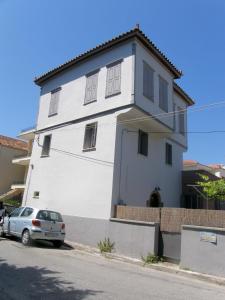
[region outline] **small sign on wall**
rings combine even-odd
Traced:
[[[217,242],[217,235],[215,233],[209,232],[200,232],[200,241],[208,242],[216,244]]]

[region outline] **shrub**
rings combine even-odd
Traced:
[[[144,263],[144,267],[147,264],[152,264],[160,262],[164,261],[163,260],[163,258],[159,256],[153,255],[155,254],[148,253],[146,257],[142,256],[141,258]]]
[[[111,253],[114,248],[115,243],[110,241],[110,239],[109,238],[105,238],[104,240],[99,242],[98,245],[98,247],[101,253],[105,253],[106,252]]]

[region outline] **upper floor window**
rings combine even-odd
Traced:
[[[107,68],[107,72],[106,89],[106,97],[107,97],[118,94],[121,92],[121,61],[108,65]]]
[[[163,79],[163,78],[159,76],[159,107],[163,110],[167,112],[168,112],[168,85],[167,81]]]
[[[152,101],[154,101],[154,71],[147,63],[143,62],[143,95]]]
[[[86,83],[85,98],[84,103],[87,104],[97,100],[97,95],[98,77],[98,71],[96,71],[91,73],[87,75],[86,76]]]
[[[45,137],[44,135],[44,140],[42,148],[42,152],[41,155],[42,157],[49,156],[50,149],[51,143],[51,135],[46,135]]]
[[[86,125],[85,129],[84,142],[83,146],[83,150],[94,150],[96,145],[97,127],[97,122],[96,122],[94,123],[93,123]]]
[[[166,143],[165,146],[165,160],[166,164],[171,165],[172,165],[172,145],[168,143]]]
[[[57,88],[59,89],[56,89],[51,92],[51,96],[49,109],[49,113],[48,115],[49,117],[57,114],[58,113],[59,97],[61,88]]]
[[[138,141],[138,153],[146,156],[148,155],[148,133],[145,132],[141,130],[139,130]]]
[[[178,109],[179,113],[179,133],[183,135],[185,134],[185,115],[184,117],[185,113],[185,110],[179,107]]]

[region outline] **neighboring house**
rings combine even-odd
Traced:
[[[72,216],[71,223],[78,217],[108,220],[113,215],[114,205],[119,203],[136,206],[161,206],[176,207],[180,205],[180,199],[182,191],[181,178],[183,152],[187,150],[187,118],[186,109],[195,102],[173,81],[181,77],[181,73],[140,30],[136,28],[109,41],[81,55],[35,79],[35,83],[41,88],[39,111],[31,160],[32,170],[27,181],[23,204],[52,209],[61,211],[64,216]]]
[[[199,174],[206,175],[208,176],[210,180],[217,180],[221,178],[225,178],[225,169],[224,165],[220,164],[215,164],[205,165],[198,162],[194,160],[183,160],[183,166],[182,183],[183,189],[182,206],[186,208],[209,209],[225,209],[225,205],[224,201],[209,200],[202,192],[200,187],[198,185],[198,181],[201,181]]]
[[[9,196],[12,197],[17,196],[23,192],[21,186],[22,182],[24,185],[25,170],[24,166],[14,165],[11,161],[16,157],[18,157],[27,155],[28,147],[27,143],[23,141],[9,137],[4,136],[0,134],[0,197],[8,193],[11,189],[15,189],[15,192],[10,192]],[[24,188],[25,184],[23,187]]]
[[[34,136],[35,136],[34,131],[35,131],[33,127],[22,130],[18,137],[23,140],[26,145],[27,149],[26,153],[17,156],[13,156],[12,163],[19,166],[23,166],[24,172],[24,176],[22,181],[20,182],[16,182],[10,187],[13,189],[21,189],[24,194],[24,190],[26,185],[26,180],[29,185],[29,182],[30,174],[32,171],[32,165],[30,164],[30,160],[32,151]]]

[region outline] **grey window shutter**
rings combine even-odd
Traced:
[[[159,77],[159,107],[165,111],[168,112],[168,84],[163,78]]]
[[[49,111],[49,116],[59,113],[58,112],[59,98],[60,90],[56,91],[51,93],[51,97]]]
[[[185,111],[181,108],[180,107],[178,108],[179,112],[179,133],[183,134],[184,136],[185,132],[185,116],[184,118]]]
[[[97,92],[98,76],[98,72],[95,73],[87,77],[86,82],[85,99],[85,103],[89,103],[94,101],[97,100]]]
[[[154,101],[154,70],[144,62],[143,65],[143,95],[153,101]]]
[[[96,144],[97,127],[97,123],[98,122],[86,125],[85,129],[85,133],[84,140],[83,149],[86,150],[90,149],[95,148]]]
[[[110,67],[108,67],[107,72],[106,89],[106,96],[110,96],[119,93],[121,90],[121,63],[117,63],[117,64]]]

